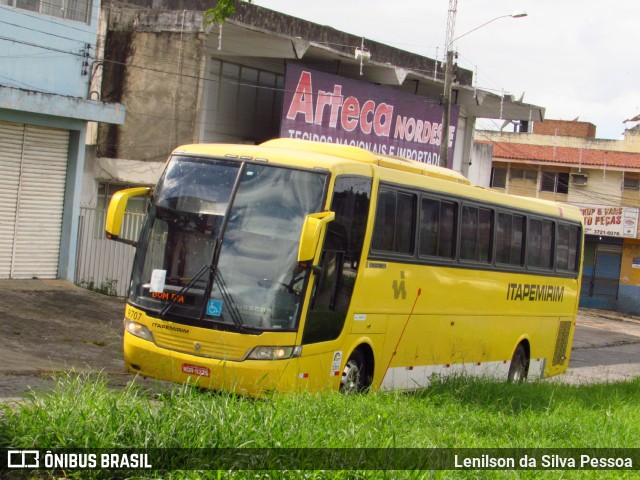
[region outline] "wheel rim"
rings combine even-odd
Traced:
[[[350,359],[347,363],[343,371],[341,381],[341,390],[346,393],[349,393],[358,391],[360,386],[360,377],[361,373],[359,364],[357,362]]]
[[[526,377],[526,354],[520,345],[516,351],[511,362],[509,373],[509,381],[516,383],[524,381]]]
[[[520,382],[523,378],[523,370],[524,368],[522,356],[518,356],[515,360],[514,371],[512,377],[512,381],[515,382]]]

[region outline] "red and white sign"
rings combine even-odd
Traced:
[[[194,375],[200,377],[210,377],[210,368],[206,367],[183,363],[182,366],[182,372],[189,375]]]
[[[638,228],[638,217],[639,209],[635,208],[608,206],[578,205],[584,218],[585,234],[627,238],[637,238]]]

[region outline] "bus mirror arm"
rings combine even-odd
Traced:
[[[303,269],[308,269],[313,273],[319,275],[322,273],[322,267],[305,262],[299,262],[299,267]]]
[[[335,212],[328,211],[309,214],[306,217],[303,226],[300,238],[298,256],[298,264],[304,268],[308,268],[317,273],[322,269],[313,265],[313,261],[316,256],[317,251],[326,228],[327,224],[335,219]]]
[[[132,197],[136,196],[149,195],[152,190],[150,187],[137,187],[122,190],[115,193],[112,198],[109,205],[106,218],[105,227],[106,238],[130,245],[137,246],[137,241],[120,238],[120,235],[128,201]]]

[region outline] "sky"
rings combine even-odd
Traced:
[[[596,124],[596,138],[621,139],[625,129],[639,124],[623,122],[640,114],[640,53],[638,36],[640,17],[640,0],[458,0],[454,34],[454,49],[458,51],[458,65],[474,72],[476,87],[497,93],[509,93],[518,98],[524,93],[523,102],[545,107],[545,119],[578,120]],[[373,40],[432,58],[443,59],[449,0],[253,0],[254,4],[366,38]],[[502,122],[498,120],[485,120],[477,123],[477,128],[501,128]],[[522,18],[510,18],[511,14],[524,11],[528,15]],[[507,125],[505,132],[514,130]]]

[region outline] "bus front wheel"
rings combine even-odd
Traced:
[[[346,364],[342,373],[340,388],[341,393],[352,393],[362,391],[367,385],[366,381],[367,375],[366,369],[367,367],[362,352],[359,350],[355,350],[352,354]]]
[[[522,382],[526,380],[528,371],[528,358],[526,350],[524,346],[521,343],[516,349],[511,360],[508,376],[508,381],[514,383]]]

